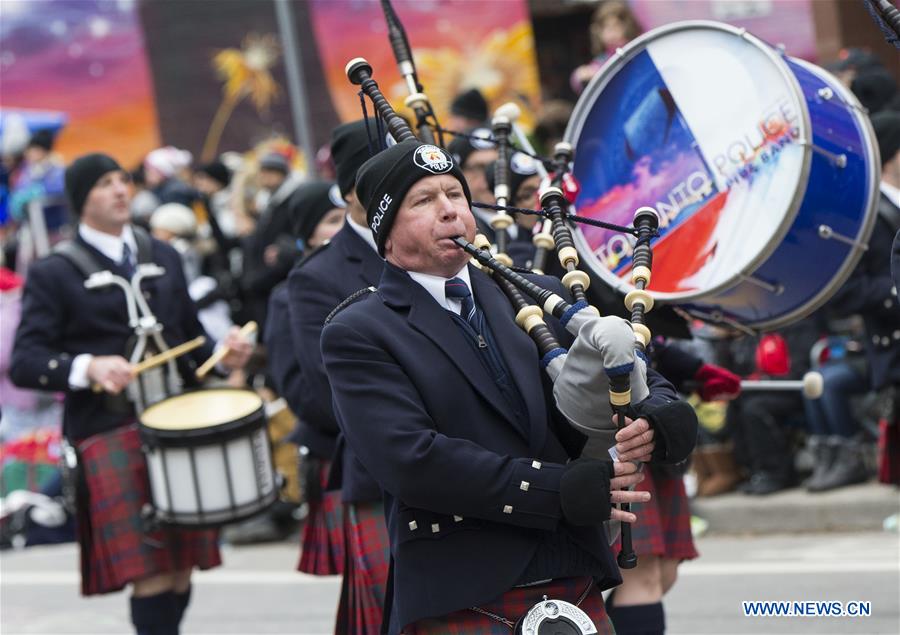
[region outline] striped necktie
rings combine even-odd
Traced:
[[[123,242],[122,258],[119,265],[127,274],[128,279],[135,273],[135,266],[132,257],[132,250],[127,242]]]
[[[451,298],[457,300],[461,303],[461,316],[476,332],[480,333],[480,326],[477,317],[477,312],[471,292],[467,284],[461,279],[456,277],[445,282],[445,293],[447,298]]]

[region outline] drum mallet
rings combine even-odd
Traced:
[[[196,371],[195,375],[198,380],[202,380],[231,350],[228,346],[220,346]],[[240,329],[239,334],[244,337],[248,337],[255,333],[258,327],[256,321],[249,321]]]
[[[207,339],[203,336],[199,336],[195,338],[146,359],[133,366],[133,373],[135,376],[145,371],[164,364],[173,359],[202,346]],[[98,383],[93,383],[92,388],[93,392],[98,393],[103,392],[103,387]]]
[[[795,391],[800,390],[807,399],[819,399],[823,393],[824,384],[822,374],[813,370],[805,374],[802,380],[741,380],[741,391]]]

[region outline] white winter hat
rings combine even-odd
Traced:
[[[169,203],[159,206],[152,214],[150,220],[150,225],[151,229],[160,229],[168,231],[180,237],[190,237],[196,232],[197,226],[197,222],[195,214],[189,207],[179,203]]]

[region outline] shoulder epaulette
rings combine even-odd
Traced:
[[[325,325],[329,324],[332,319],[341,311],[361,298],[378,290],[374,287],[370,286],[359,290],[353,293],[345,299],[332,310],[326,318],[324,324]]]

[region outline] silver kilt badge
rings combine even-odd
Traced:
[[[516,635],[539,635],[543,633],[549,635],[589,635],[598,633],[595,625],[586,613],[573,604],[561,600],[549,599],[545,595],[543,600],[531,608],[520,620],[516,629]]]

